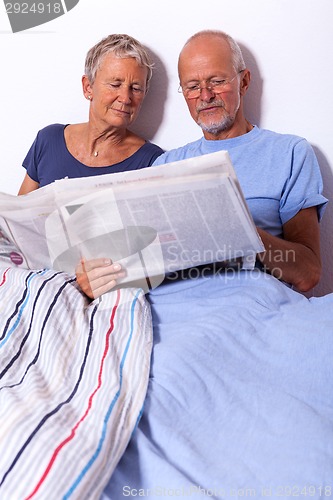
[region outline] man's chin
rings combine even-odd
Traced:
[[[213,123],[215,122],[206,123],[202,121],[198,121],[198,125],[200,126],[203,131],[209,133],[213,135],[216,135],[227,130],[233,125],[233,121],[231,120],[225,120],[222,122]]]
[[[220,133],[220,132],[224,132],[228,127],[223,126],[220,124],[214,124],[198,123],[198,124],[201,128],[203,132],[207,132],[209,134],[216,135]]]

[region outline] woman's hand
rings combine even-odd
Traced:
[[[116,286],[117,280],[125,276],[125,272],[118,263],[113,263],[111,259],[103,259],[103,258],[88,260],[82,258],[75,271],[77,282],[81,289],[89,298],[94,299],[109,291]]]

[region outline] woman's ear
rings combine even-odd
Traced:
[[[83,75],[82,78],[82,87],[85,98],[91,100],[92,98],[92,87],[88,78],[86,75]]]

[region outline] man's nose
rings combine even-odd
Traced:
[[[206,87],[201,87],[200,95],[200,99],[204,101],[210,101],[215,98],[215,94],[213,90],[208,86],[204,86]]]

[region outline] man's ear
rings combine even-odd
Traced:
[[[249,87],[251,79],[251,75],[249,70],[247,69],[245,69],[242,74],[241,76],[240,85],[240,93],[243,97],[245,95]]]

